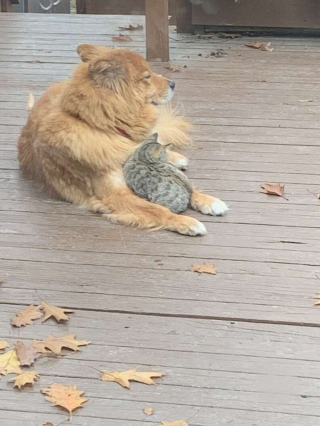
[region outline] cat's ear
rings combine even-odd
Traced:
[[[159,159],[162,151],[164,147],[160,144],[156,144],[152,149],[152,155],[155,159]]]
[[[150,140],[151,138],[154,142],[158,142],[158,133],[155,133],[151,136]]]

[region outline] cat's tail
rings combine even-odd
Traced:
[[[155,130],[159,135],[159,139],[162,144],[171,144],[175,147],[184,147],[192,144],[192,139],[188,132],[192,129],[191,124],[185,121],[181,115],[181,109],[177,108],[173,108],[172,104],[167,104],[159,107],[160,112],[155,129]]]

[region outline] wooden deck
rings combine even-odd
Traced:
[[[115,46],[111,39],[130,19],[125,17],[1,14],[0,24],[0,274],[5,280],[0,289],[0,338],[13,342],[74,332],[78,338],[91,340],[92,344],[81,351],[60,359],[42,359],[35,365],[42,377],[34,388],[16,392],[4,377],[0,382],[0,426],[42,426],[46,421],[56,425],[67,417],[63,411],[47,402],[39,390],[54,382],[79,385],[90,401],[74,415],[73,424],[84,426],[126,426],[159,425],[162,421],[187,420],[189,426],[320,426],[320,307],[314,307],[314,297],[320,290],[320,201],[309,192],[320,193],[320,40],[312,38],[271,38],[275,52],[263,52],[244,47],[251,38],[227,40],[217,38],[204,40],[171,33],[171,61],[185,68],[175,74],[156,63],[155,71],[175,78],[177,90],[175,101],[183,105],[186,115],[194,124],[195,148],[186,150],[191,159],[188,175],[200,189],[216,195],[228,203],[231,212],[224,218],[207,217],[191,212],[205,223],[209,234],[201,238],[189,238],[167,232],[148,233],[113,225],[100,216],[84,212],[73,206],[48,199],[31,183],[19,176],[16,143],[20,130],[27,118],[26,106],[29,90],[37,97],[52,83],[68,77],[79,60],[75,51],[77,44],[87,42]],[[40,303],[42,299],[52,304],[76,310],[68,324],[58,325],[53,321],[17,329],[10,327],[10,318],[26,305]],[[134,368],[164,372],[166,376],[153,387],[136,384],[128,391],[113,383],[100,382],[96,370],[120,370]],[[260,183],[285,182],[287,200],[259,193]],[[215,276],[195,274],[187,270],[193,263],[213,261],[219,273]],[[145,54],[144,33],[131,33],[134,42],[122,44]],[[223,48],[228,54],[223,58],[205,57],[217,48]],[[156,415],[146,418],[142,410],[153,406]],[[142,18],[131,17],[131,24],[142,22]]]

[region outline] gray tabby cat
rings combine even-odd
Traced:
[[[168,147],[158,143],[158,135],[154,134],[134,150],[127,160],[124,166],[124,176],[128,186],[135,193],[141,197],[146,199],[153,203],[159,204],[166,207],[174,213],[180,213],[186,210],[189,204],[192,191],[192,186],[189,182],[185,174],[168,162]]]

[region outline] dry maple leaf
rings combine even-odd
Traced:
[[[120,25],[119,29],[122,30],[134,31],[138,30],[142,30],[143,28],[143,26],[139,24],[138,24],[135,26],[134,26],[130,24],[130,25],[126,27],[121,27]]]
[[[176,420],[178,421],[170,422],[162,422],[161,425],[164,426],[188,426],[187,422],[183,420]]]
[[[19,374],[23,372],[20,368],[20,362],[18,358],[17,359],[16,350],[12,350],[0,355],[0,376],[2,375],[4,376],[8,374],[14,373]]]
[[[11,324],[17,327],[19,327],[29,325],[33,323],[33,320],[40,318],[44,315],[39,311],[39,306],[35,306],[31,305],[24,310],[17,313],[15,318],[11,319]]]
[[[191,266],[190,270],[194,272],[204,273],[216,275],[217,271],[215,267],[211,264],[195,264]]]
[[[283,197],[284,192],[284,188],[285,188],[284,184],[276,183],[263,183],[265,184],[261,185],[262,191],[260,192],[270,195],[274,195],[278,196]]]
[[[169,70],[173,72],[180,72],[180,68],[177,66],[170,64],[164,67],[164,68]]]
[[[69,317],[65,314],[68,313],[73,313],[74,311],[72,310],[64,309],[51,305],[47,304],[46,302],[42,302],[40,306],[40,309],[44,311],[44,317],[41,322],[44,322],[49,319],[49,318],[54,317],[57,322],[64,321],[69,321]]]
[[[134,40],[130,37],[131,36],[120,34],[118,35],[120,36],[116,36],[112,37],[112,41],[119,42],[129,42]]]
[[[26,343],[20,342],[19,341],[15,344],[15,348],[17,356],[20,362],[21,366],[31,366],[34,362],[39,356],[39,354],[34,348],[32,343],[24,344]]]
[[[80,341],[76,340],[74,334],[69,334],[62,337],[55,337],[50,335],[43,341],[33,340],[33,346],[36,351],[40,353],[46,353],[50,351],[58,355],[61,355],[62,348],[66,348],[75,351],[80,351],[79,346],[87,345],[91,343],[91,342],[84,340]]]
[[[263,43],[261,42],[255,41],[251,41],[253,42],[248,42],[250,43],[246,44],[246,46],[251,48],[260,49],[263,45]]]
[[[83,403],[87,402],[88,400],[87,398],[83,398],[84,391],[78,391],[76,385],[66,386],[59,384],[54,383],[48,388],[42,389],[41,392],[46,395],[46,400],[52,403],[57,406],[59,406],[67,410],[71,414],[77,408],[81,407]]]
[[[39,377],[39,373],[38,372],[33,370],[34,371],[24,371],[20,374],[18,375],[14,378],[8,381],[10,382],[14,381],[14,387],[18,387],[21,391],[21,387],[25,386],[27,384],[31,384],[32,386]]]
[[[149,416],[153,415],[154,413],[154,409],[150,407],[148,407],[143,410],[144,414],[148,415]]]
[[[149,385],[154,385],[155,383],[151,378],[158,378],[162,377],[162,373],[152,372],[138,372],[135,370],[129,370],[124,372],[110,371],[102,371],[101,376],[101,380],[106,381],[115,382],[126,388],[130,388],[130,381],[134,381],[142,383]]]
[[[0,341],[0,350],[3,350],[9,347],[9,346],[8,342],[4,341]]]
[[[30,92],[29,94],[28,101],[27,105],[26,110],[29,111],[33,108],[35,101],[33,94]]]

